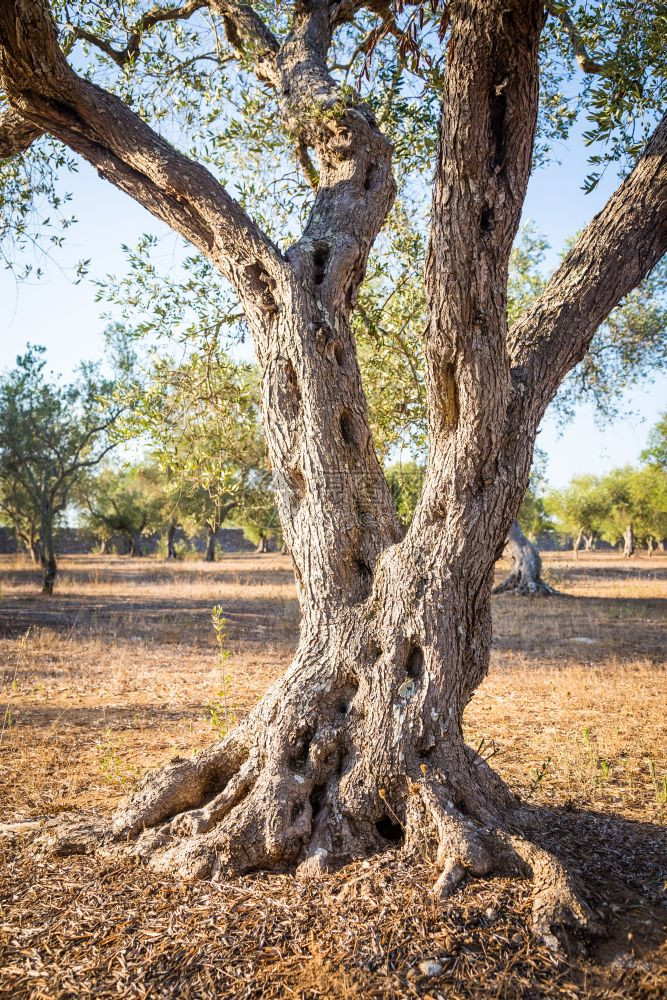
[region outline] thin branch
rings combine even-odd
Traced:
[[[609,70],[609,64],[598,62],[589,55],[584,41],[569,13],[565,3],[552,0],[546,4],[547,12],[559,20],[565,31],[571,44],[576,60],[580,68],[584,73],[606,75]]]
[[[116,49],[105,39],[77,25],[70,25],[75,38],[84,40],[98,48],[110,57],[121,68],[137,57],[140,51],[141,40],[144,33],[157,24],[177,20],[184,20],[189,18],[197,11],[208,6],[208,0],[190,0],[181,7],[155,8],[143,15],[129,32],[127,45],[122,49]]]
[[[584,357],[593,335],[615,306],[638,285],[667,250],[667,118],[665,114],[633,171],[612,196],[604,208],[585,229],[538,299],[509,332],[508,344],[517,396],[522,398],[514,421],[538,421],[567,372]],[[525,415],[527,405],[531,411],[530,416]]]
[[[23,116],[59,138],[95,166],[100,173],[203,251],[232,283],[250,310],[263,311],[268,287],[284,269],[285,263],[277,248],[206,168],[178,152],[153,130],[119,98],[76,75],[64,58],[48,8],[38,0],[7,0],[0,7],[0,78],[11,105]]]

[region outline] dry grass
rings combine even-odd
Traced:
[[[665,851],[665,609],[667,605],[667,557],[625,561],[602,552],[574,560],[560,553],[546,556],[546,576],[569,597],[533,601],[506,597],[496,600],[492,669],[465,714],[468,740],[493,758],[494,767],[524,796],[548,810],[559,852],[578,867],[609,929],[609,939],[585,958],[559,958],[533,942],[528,931],[530,886],[520,881],[482,879],[465,886],[446,913],[435,911],[428,893],[433,871],[405,867],[390,853],[314,882],[298,882],[290,875],[260,874],[226,885],[173,884],[140,868],[111,868],[92,858],[39,859],[28,842],[3,842],[0,924],[0,995],[16,997],[413,997],[663,997],[667,986],[660,905]],[[222,687],[210,617],[212,604],[222,604],[227,621],[231,696],[238,716],[247,711],[286,664],[297,637],[298,613],[287,559],[242,555],[211,565],[93,557],[64,559],[55,599],[38,598],[33,568],[9,557],[0,557],[0,729],[0,796],[3,818],[47,815],[74,808],[108,811],[144,770],[174,755],[192,753],[216,736],[210,706]],[[419,961],[438,958],[443,973],[428,980],[420,975]]]

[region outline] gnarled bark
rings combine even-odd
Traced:
[[[505,580],[494,588],[493,593],[497,594],[508,593],[524,596],[535,596],[539,595],[548,596],[557,594],[556,590],[542,580],[541,573],[542,562],[538,547],[526,537],[517,520],[512,523],[509,533],[506,548],[512,559],[512,568]]]
[[[285,125],[305,153],[314,149],[320,169],[314,203],[302,236],[283,255],[208,172],[172,148],[118,99],[77,76],[61,55],[43,0],[10,0],[0,7],[0,76],[9,100],[24,118],[49,130],[205,253],[235,287],[246,312],[260,366],[263,415],[285,543],[293,559],[302,618],[299,646],[288,672],[225,740],[187,761],[179,760],[147,776],[103,836],[162,870],[200,877],[301,864],[313,871],[400,842],[406,851],[432,850],[442,871],[435,890],[445,896],[468,874],[517,871],[535,878],[535,926],[544,936],[563,923],[593,926],[569,874],[537,844],[539,831],[502,782],[463,744],[463,708],[487,670],[491,639],[490,599],[494,566],[525,494],[538,422],[566,372],[582,357],[599,322],[654,264],[667,245],[667,125],[663,121],[634,171],[579,239],[539,300],[510,332],[507,326],[507,266],[528,182],[537,111],[538,50],[545,9],[539,1],[477,0],[452,7],[426,274],[429,314],[425,348],[430,447],[423,491],[407,533],[401,526],[373,446],[350,322],[369,252],[395,197],[390,144],[360,97],[337,86],[326,66],[332,31],[361,5],[296,0],[288,36],[276,40],[251,7],[215,0],[233,47],[255,50],[258,75],[277,89]],[[61,850],[86,849],[86,832],[73,830],[59,842]],[[520,564],[536,579],[534,552]]]

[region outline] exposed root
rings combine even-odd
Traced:
[[[493,589],[493,594],[510,594],[516,596],[526,596],[530,597],[545,596],[564,596],[561,592],[551,586],[541,579],[535,580],[515,579],[515,574],[510,574],[507,579]]]
[[[435,860],[441,871],[432,891],[439,903],[449,898],[468,876],[484,876],[492,873],[532,877],[534,888],[532,925],[533,933],[552,949],[559,950],[562,941],[570,951],[579,949],[581,937],[601,933],[601,929],[590,908],[583,899],[573,874],[550,852],[530,841],[509,833],[504,826],[489,826],[461,813],[446,796],[441,785],[429,778],[410,785],[411,796],[408,808],[406,850],[432,850],[435,843]]]
[[[164,768],[146,776],[137,792],[117,810],[112,828],[88,819],[48,824],[41,839],[56,854],[88,853],[123,854],[142,860],[154,870],[187,879],[222,879],[260,869],[295,870],[309,876],[399,843],[407,855],[432,857],[440,871],[433,890],[436,900],[445,901],[468,877],[483,877],[495,872],[534,879],[533,929],[550,947],[557,948],[561,938],[570,950],[579,935],[598,931],[592,912],[583,900],[573,876],[552,854],[517,834],[517,829],[539,837],[540,828],[530,810],[522,811],[500,778],[458,740],[441,750],[437,766],[418,765],[417,772],[386,783],[388,790],[378,788],[371,769],[367,769],[368,781],[342,763],[339,730],[329,725],[312,726],[304,719],[296,740],[279,749],[273,744],[268,755],[256,745],[249,751],[242,737],[231,738],[190,761],[176,759]]]

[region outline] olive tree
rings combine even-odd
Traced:
[[[626,5],[599,4],[599,20],[612,20],[605,34],[560,3],[483,0],[421,7],[435,55],[428,78],[439,105],[439,143],[433,161],[430,232],[425,267],[424,386],[429,447],[422,492],[408,530],[400,524],[373,443],[351,323],[368,259],[397,194],[390,132],[406,101],[382,116],[370,88],[364,97],[344,79],[343,57],[368,25],[388,66],[401,76],[420,22],[407,4],[370,0],[296,0],[280,4],[192,0],[176,8],[141,10],[124,46],[116,41],[114,24],[94,6],[66,4],[77,37],[107,55],[107,75],[67,62],[47,0],[6,0],[0,7],[0,81],[8,102],[4,148],[21,149],[42,131],[51,134],[190,242],[233,287],[253,339],[260,373],[263,419],[284,540],[293,560],[302,618],[298,647],[289,670],[226,738],[191,760],[177,760],[149,775],[101,832],[161,870],[202,877],[298,864],[310,872],[402,841],[406,851],[433,850],[441,871],[435,891],[445,897],[467,876],[494,872],[533,873],[535,926],[545,936],[567,922],[590,926],[593,918],[567,869],[540,845],[539,820],[462,740],[462,711],[489,668],[493,568],[526,492],[537,426],[567,373],[583,358],[596,328],[659,260],[667,245],[667,119],[657,123],[664,54],[652,4],[639,22]],[[269,113],[264,160],[260,134],[249,162],[266,171],[278,127],[314,188],[274,239],[270,215],[252,211],[252,184],[234,196],[204,163],[174,148],[149,124],[150,108],[134,85],[143,40],[159,22],[187,18],[206,7],[226,58],[237,55],[246,82],[254,72]],[[596,82],[596,140],[625,146],[630,168],[615,194],[586,228],[535,301],[510,325],[507,312],[507,269],[530,174],[540,102],[540,45],[574,46],[574,58]],[[187,112],[208,131],[214,126],[217,108],[195,89]],[[645,43],[631,83],[601,38],[618,39],[618,60]],[[149,63],[153,75],[169,65],[167,42],[160,42]],[[642,150],[630,139],[656,126]],[[126,75],[118,85],[111,78],[112,62]],[[79,830],[69,848],[86,842]],[[603,51],[587,51],[591,38]]]
[[[113,400],[115,381],[102,377],[97,366],[83,364],[77,379],[70,383],[47,373],[44,348],[32,346],[17,361],[16,366],[0,379],[0,506],[13,523],[20,538],[23,534],[42,567],[42,591],[46,596],[52,593],[57,574],[57,522],[66,509],[76,486],[110,451],[117,442],[112,431],[123,407]]]

